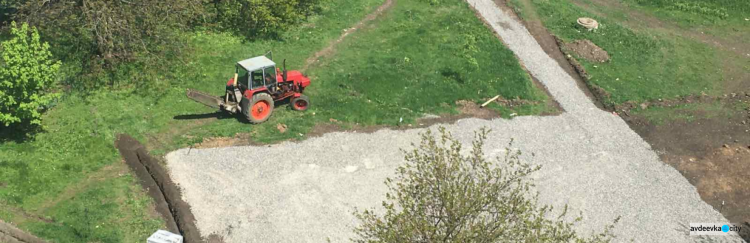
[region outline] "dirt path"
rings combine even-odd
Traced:
[[[383,12],[390,8],[396,0],[387,0],[373,12],[369,14],[363,19],[357,23],[352,27],[345,30],[343,34],[337,39],[331,42],[323,49],[315,53],[314,55],[307,59],[304,65],[301,69],[302,73],[322,58],[335,54],[335,47],[345,39],[345,38],[361,28],[365,27],[365,25],[375,19],[379,16],[383,14]]]
[[[646,142],[628,127],[621,118],[597,108],[565,70],[541,48],[524,26],[489,0],[468,0],[470,4],[501,38],[527,68],[548,90],[566,112],[556,116],[485,120],[469,118],[444,126],[463,143],[470,143],[475,130],[485,126],[493,130],[486,143],[487,157],[503,154],[509,138],[515,138],[514,149],[525,151],[523,159],[544,167],[533,175],[539,194],[539,202],[560,209],[567,205],[584,219],[576,228],[584,234],[601,230],[616,218],[622,217],[614,231],[621,241],[650,242],[690,242],[686,226],[691,222],[727,222],[724,217],[701,199],[696,190],[678,171],[662,162]],[[370,134],[335,132],[298,142],[285,142],[273,145],[204,149],[183,149],[169,153],[166,157],[171,176],[183,189],[185,200],[189,202],[197,219],[197,225],[203,235],[218,234],[228,242],[344,242],[352,236],[351,227],[358,223],[351,213],[354,209],[378,207],[386,191],[383,181],[404,161],[399,148],[408,148],[425,128],[405,130],[380,130]],[[717,241],[739,242],[739,238],[725,237]]]

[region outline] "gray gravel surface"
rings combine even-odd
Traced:
[[[619,241],[652,242],[685,242],[699,239],[687,235],[687,225],[692,222],[727,222],[722,215],[701,200],[695,188],[676,170],[660,161],[650,147],[617,116],[600,110],[579,90],[574,80],[547,55],[523,26],[501,10],[490,0],[468,0],[516,54],[529,71],[539,79],[566,111],[562,115],[551,117],[518,117],[511,120],[499,119],[492,120],[464,119],[445,127],[464,143],[470,142],[474,131],[483,126],[493,130],[485,147],[489,157],[502,154],[510,138],[516,138],[512,149],[524,151],[523,159],[544,166],[534,176],[541,202],[560,208],[567,203],[576,217],[579,211],[584,220],[576,228],[583,234],[599,231],[617,217],[622,217],[614,229]],[[254,146],[201,149],[182,149],[169,153],[166,157],[172,177],[183,189],[183,197],[191,206],[202,235],[219,234],[228,242],[321,242],[328,239],[334,242],[346,241],[353,236],[351,229],[357,222],[352,213],[355,208],[379,207],[386,191],[383,179],[393,175],[396,167],[404,162],[399,148],[409,148],[412,142],[418,142],[418,134],[425,129],[398,131],[385,129],[369,134],[336,132],[298,142],[288,142],[267,146]],[[720,241],[741,241],[737,238],[714,237]]]

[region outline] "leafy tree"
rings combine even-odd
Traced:
[[[142,53],[160,50],[156,46],[168,47],[171,41],[175,41],[174,30],[184,27],[200,13],[203,0],[173,0],[169,1],[153,0],[88,0],[86,1],[26,1],[18,7],[18,18],[39,27],[43,33],[61,44],[73,48],[65,51],[81,51],[94,54],[94,56],[110,63],[131,59]]]
[[[384,214],[380,216],[371,209],[354,213],[362,223],[355,230],[357,237],[354,242],[574,242],[608,242],[613,238],[609,231],[614,225],[607,226],[603,232],[588,238],[580,237],[571,227],[575,224],[566,222],[561,219],[566,213],[567,207],[556,221],[546,217],[552,210],[550,206],[537,207],[537,198],[529,196],[532,184],[526,180],[527,175],[539,169],[519,160],[520,152],[512,153],[509,148],[501,161],[499,157],[494,161],[486,160],[482,149],[489,130],[483,129],[476,133],[472,151],[467,155],[462,155],[462,145],[441,127],[439,141],[435,138],[430,130],[422,134],[422,142],[411,151],[405,151],[406,164],[398,168],[395,180],[390,178],[385,181],[390,191],[383,202]]]
[[[213,3],[216,13],[217,23],[224,28],[236,33],[250,38],[259,36],[268,37],[278,36],[283,31],[305,19],[308,15],[312,14],[320,0],[215,0]]]
[[[21,0],[0,0],[0,27],[6,26],[4,25],[8,23],[6,21],[10,20],[14,14],[18,5]]]
[[[40,124],[40,110],[50,103],[53,99],[58,98],[59,94],[47,91],[55,84],[57,71],[61,65],[59,61],[54,61],[49,50],[49,44],[42,42],[37,30],[24,22],[19,29],[13,21],[11,27],[11,39],[1,43],[2,49],[2,65],[0,65],[0,122],[7,126],[16,123]]]
[[[40,1],[1,0],[16,3],[14,19],[19,22],[25,22],[37,27],[51,45],[53,54],[67,63],[64,71],[72,78],[63,80],[69,87],[79,90],[91,90],[101,86],[112,86],[125,83],[120,83],[123,79],[129,82],[152,82],[152,77],[138,77],[149,70],[141,70],[145,66],[151,70],[168,68],[168,61],[180,54],[185,45],[181,33],[194,22],[205,17],[204,0],[102,0],[68,1],[60,0]]]

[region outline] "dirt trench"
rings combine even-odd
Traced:
[[[167,171],[159,164],[158,160],[150,156],[143,145],[142,145],[135,139],[126,134],[118,134],[115,143],[116,148],[118,149],[125,162],[136,175],[141,185],[154,200],[157,212],[164,218],[168,231],[181,234],[184,238],[184,243],[191,243],[204,242],[195,224],[195,218],[190,210],[190,206],[186,202],[182,200],[181,192],[177,186],[171,179]]]

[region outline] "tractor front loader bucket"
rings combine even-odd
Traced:
[[[197,102],[213,108],[220,109],[220,108],[223,104],[223,100],[215,96],[191,89],[187,89],[186,93],[187,97]]]

